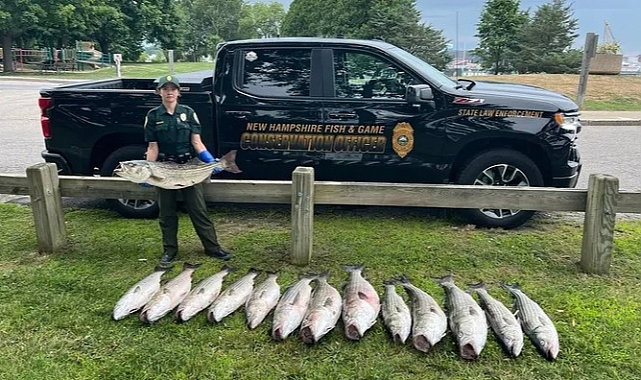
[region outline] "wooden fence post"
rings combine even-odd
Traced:
[[[585,215],[581,259],[581,266],[584,272],[591,274],[608,275],[612,258],[613,239],[616,214],[615,209],[618,200],[619,180],[614,176],[599,174],[591,174],[589,180],[586,209]]]
[[[310,167],[298,167],[293,171],[292,182],[292,195],[291,206],[292,228],[292,250],[291,255],[292,263],[296,265],[308,265],[311,260],[313,237],[314,190],[314,169]]]
[[[31,206],[33,214],[38,245],[38,249],[40,253],[52,253],[61,249],[66,243],[66,230],[63,217],[62,202],[56,165],[52,163],[39,163],[26,169],[27,180],[29,185],[29,192],[31,199]]]

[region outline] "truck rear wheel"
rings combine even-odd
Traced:
[[[484,152],[470,159],[467,165],[460,173],[457,180],[458,184],[470,185],[499,186],[543,186],[544,182],[540,170],[532,160],[523,154],[509,149],[499,149]],[[507,209],[464,209],[462,212],[467,219],[480,226],[493,228],[498,227],[509,229],[520,226],[534,215],[535,211]]]
[[[157,202],[153,200],[127,199],[107,199],[109,206],[114,210],[123,216],[130,218],[157,218],[159,211]],[[103,165],[100,172],[101,176],[114,176],[113,170],[118,166],[121,161],[144,159],[145,150],[145,146],[138,146],[132,145],[120,148],[108,156]]]

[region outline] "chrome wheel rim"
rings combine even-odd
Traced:
[[[155,201],[148,200],[130,199],[118,199],[118,201],[126,207],[137,210],[144,210],[149,208],[153,206],[155,202]]]
[[[512,165],[504,164],[498,164],[489,167],[482,171],[475,180],[473,184],[475,185],[490,186],[518,186],[516,187],[530,186],[530,182],[526,174],[518,168]],[[502,219],[512,217],[521,212],[521,210],[509,209],[500,209],[487,208],[483,209],[479,209],[485,216],[495,219]]]

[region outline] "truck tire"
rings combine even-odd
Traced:
[[[520,186],[544,186],[543,178],[539,169],[533,161],[522,153],[508,149],[496,149],[481,153],[470,159],[459,175],[456,182],[463,185]],[[520,226],[534,215],[536,211],[501,209],[463,209],[462,214],[473,223],[483,227],[511,229]]]
[[[117,199],[107,199],[107,202],[111,208],[123,216],[130,218],[157,218],[159,211],[157,202],[153,200]],[[118,166],[121,161],[135,160],[144,158],[145,150],[145,146],[130,145],[118,149],[108,156],[103,165],[100,172],[101,176],[114,176],[113,171]]]

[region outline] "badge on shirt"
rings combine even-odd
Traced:
[[[180,118],[182,122],[183,120],[183,122],[187,120],[187,115],[185,113],[181,113]]]

